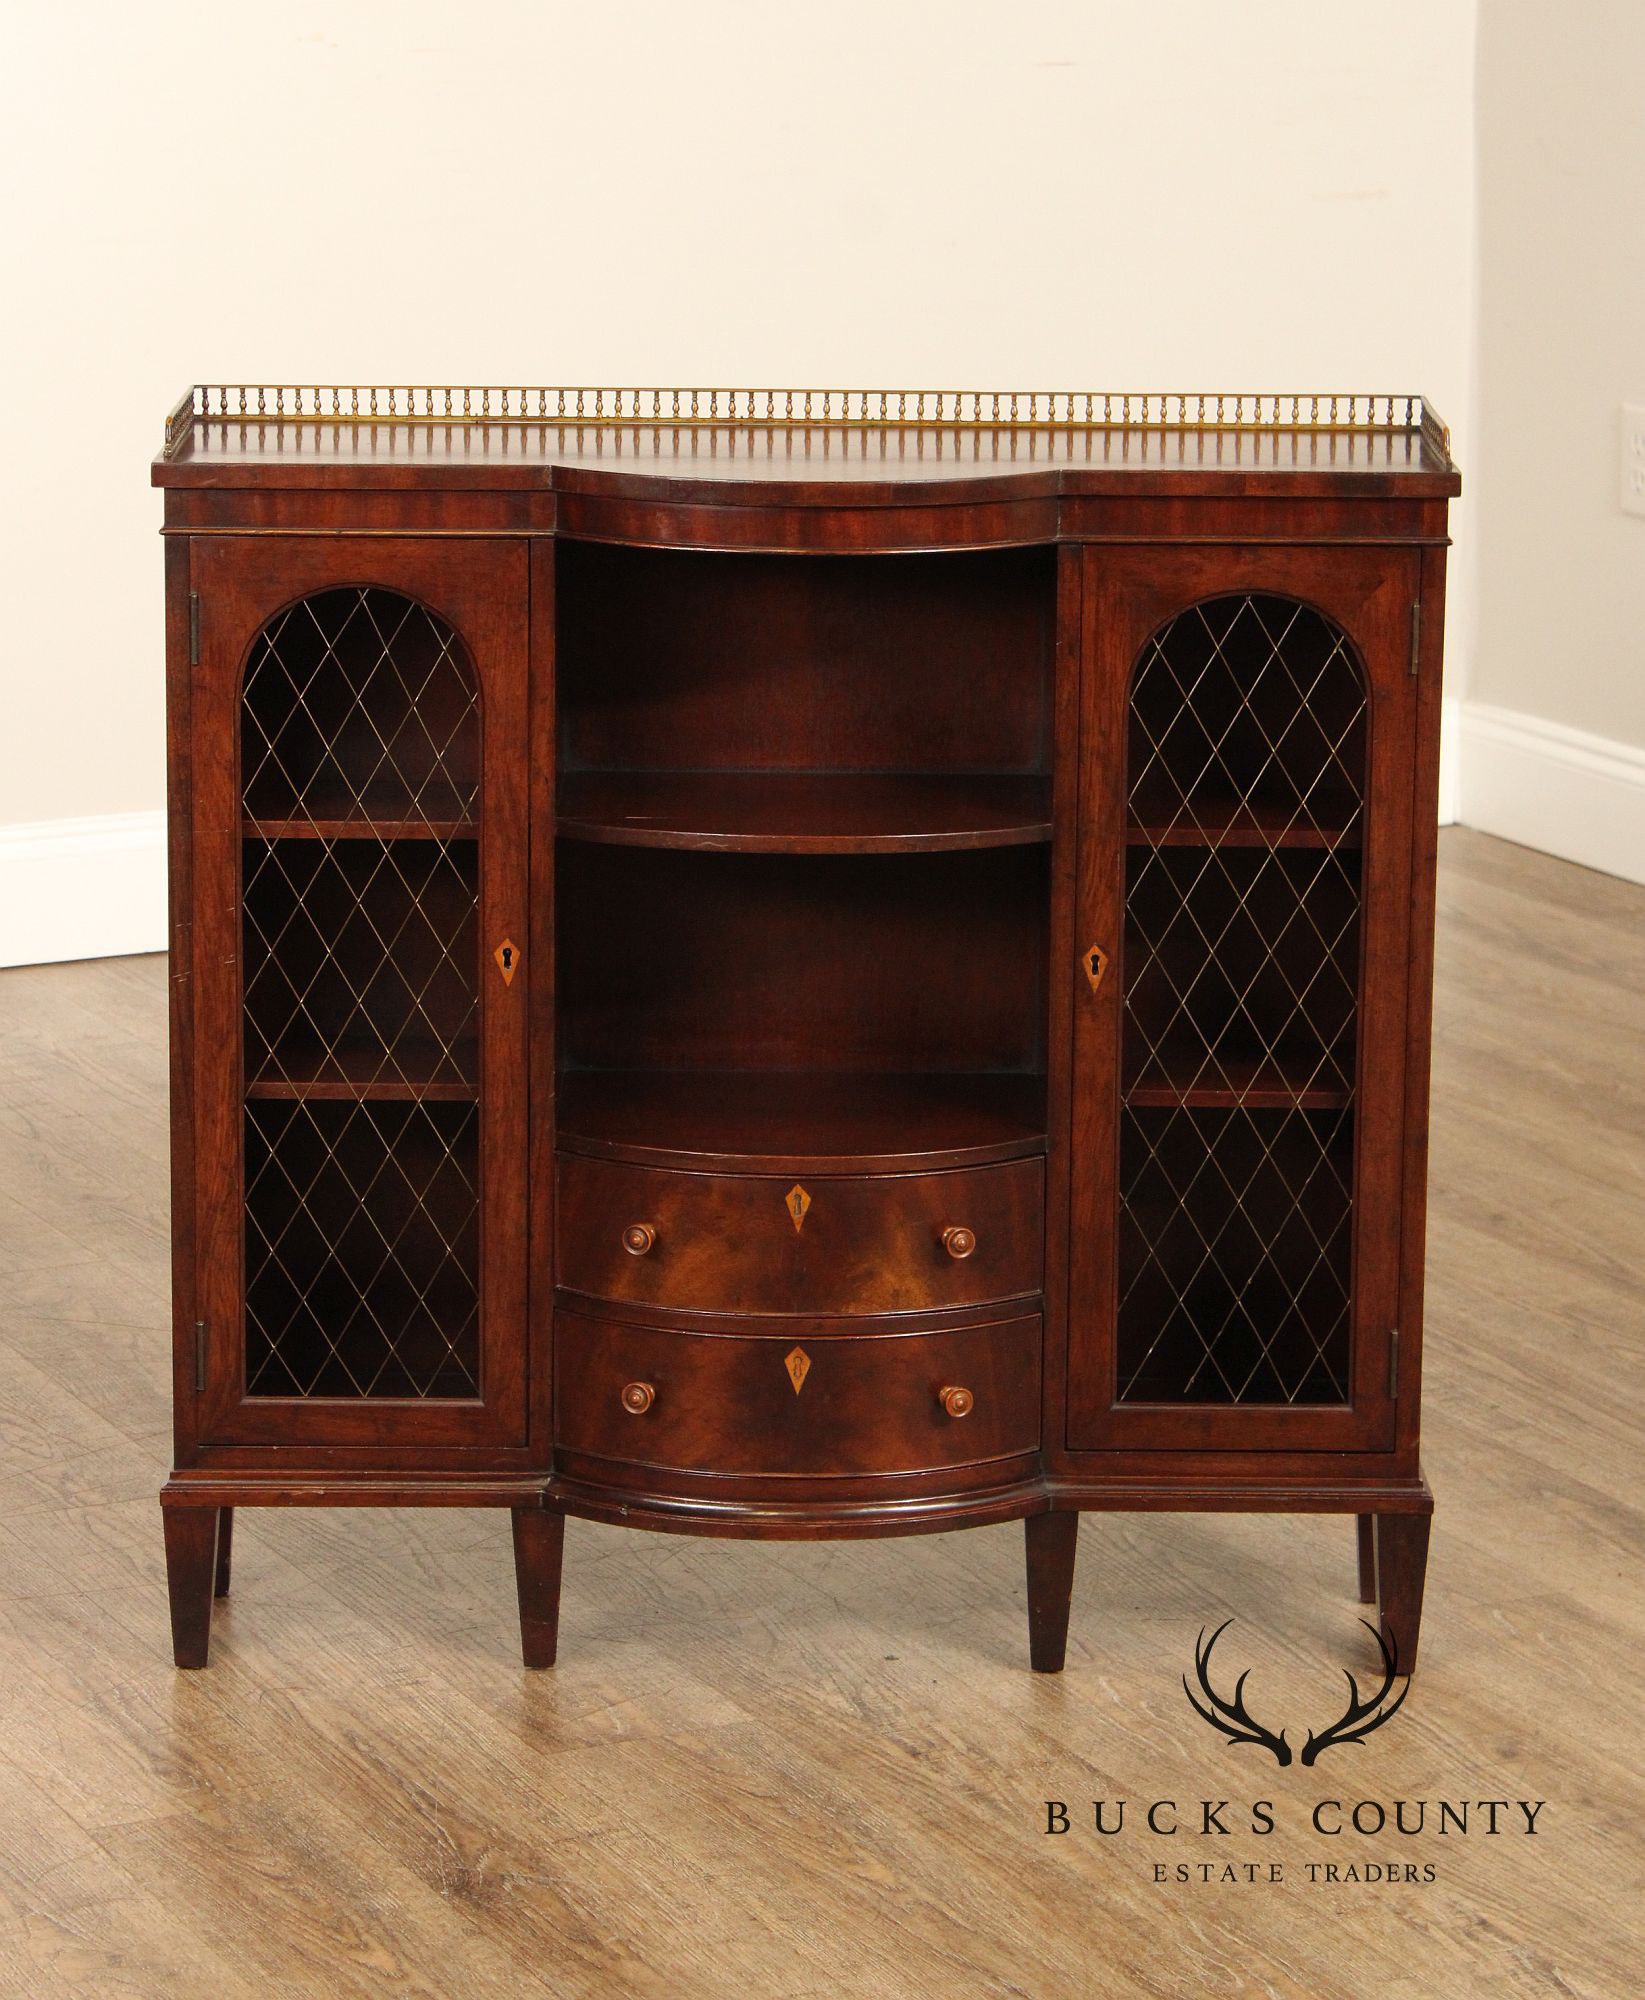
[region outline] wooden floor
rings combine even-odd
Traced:
[[[501,1513],[242,1513],[209,1673],[170,1669],[156,1491],[168,1461],[164,961],[135,959],[0,974],[0,1993],[31,1996],[667,1996],[1272,1995],[1294,2000],[1639,1993],[1642,1870],[1641,1339],[1645,1308],[1645,891],[1458,831],[1444,837],[1425,1460],[1438,1500],[1422,1666],[1403,1713],[1369,1741],[1281,1771],[1260,1749],[1229,1749],[1189,1712],[1179,1683],[1201,1625],[1231,1617],[1229,1666],[1251,1665],[1250,1705],[1299,1737],[1338,1712],[1342,1670],[1372,1663],[1354,1600],[1352,1530],[1340,1519],[1088,1517],[1065,1675],[1028,1674],[1019,1527],[884,1544],[746,1546],[569,1526],[560,1667],[532,1677],[518,1669],[507,1520]],[[1317,1835],[1307,1815],[1322,1800],[1547,1800],[1532,1835],[1416,1836]],[[1202,1799],[1231,1801],[1228,1836],[1149,1838],[1143,1808],[1168,1797],[1189,1826]],[[1396,1863],[1433,1864],[1433,1882],[1310,1882],[1308,1863]],[[1155,1863],[1281,1866],[1283,1882],[1154,1882]],[[1124,1834],[1100,1839],[1089,1822],[1092,1799],[1129,1802]],[[1074,1831],[1043,1836],[1045,1798],[1073,1802]],[[1276,1831],[1254,1835],[1243,1807],[1271,1799]]]

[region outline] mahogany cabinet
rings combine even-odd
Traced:
[[[1324,1510],[1357,1517],[1361,1583],[1405,1672],[1415,1663],[1431,1502],[1418,1455],[1428,1045],[1446,509],[1459,484],[1443,427],[1418,398],[264,387],[197,387],[174,410],[152,477],[165,492],[170,773],[176,1465],[162,1495],[177,1663],[205,1664],[213,1596],[227,1592],[233,1511],[249,1505],[493,1505],[511,1509],[526,1664],[553,1661],[565,1515],[680,1532],[814,1539],[1025,1521],[1032,1664],[1061,1667],[1082,1509]]]

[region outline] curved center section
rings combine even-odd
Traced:
[[[556,1441],[569,1475],[634,1493],[634,1505],[709,1505],[718,1480],[802,1482],[816,1504],[861,1509],[861,1480],[948,1499],[1000,1485],[1038,1445],[1044,1204],[1052,679],[1057,569],[1052,549],[825,557],[621,548],[562,541],[558,549]]]

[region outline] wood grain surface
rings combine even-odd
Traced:
[[[566,1155],[559,1162],[560,1223],[555,1266],[562,1286],[605,1299],[715,1313],[835,1315],[917,1312],[992,1302],[1038,1293],[1042,1274],[1043,1166],[1035,1159],[941,1173],[880,1176],[814,1176],[810,1190],[785,1187],[785,1176],[688,1174]],[[958,1259],[944,1246],[943,1231],[958,1225],[973,1233],[974,1249]],[[635,1255],[623,1238],[637,1224],[652,1232],[648,1249]],[[789,1203],[802,1210],[797,1227]]]
[[[1374,1683],[1377,1657],[1356,1616],[1353,1528],[1345,1517],[1088,1516],[1062,1676],[1025,1672],[1023,1532],[1015,1523],[915,1541],[760,1545],[569,1526],[560,1666],[533,1676],[518,1668],[509,1529],[503,1510],[243,1510],[235,1520],[233,1593],[217,1605],[210,1674],[172,1671],[153,1494],[170,1453],[164,961],[141,959],[0,973],[0,1994],[209,2000],[280,1996],[864,1996],[1264,1994],[1290,2000],[1568,1995],[1613,2000],[1636,1989],[1639,1945],[1625,1914],[1645,1866],[1640,1820],[1645,1757],[1638,1703],[1645,1087],[1645,892],[1456,830],[1441,839],[1424,1459],[1438,1496],[1420,1676],[1389,1727],[1306,1768],[1221,1744],[1188,1710],[1180,1684],[1200,1628],[1235,1619],[1220,1643],[1261,1719],[1300,1735],[1341,1713],[1343,1666]],[[1320,1837],[1306,1826],[1315,1800],[1546,1799],[1534,1836]],[[1227,1837],[1139,1837],[1143,1806],[1231,1799]],[[1433,1863],[1433,1883],[1310,1885],[1308,1861]],[[1153,1882],[1153,1862],[1283,1865],[1284,1883]],[[1126,1835],[1103,1840],[1089,1823],[1092,1799],[1129,1801]],[[1070,1801],[1074,1831],[1043,1836],[1045,1798]],[[1272,1799],[1276,1832],[1256,1837],[1241,1807]]]

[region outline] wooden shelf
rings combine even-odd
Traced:
[[[738,1171],[836,1172],[968,1166],[1038,1155],[1046,1150],[1046,1086],[1041,1075],[977,1073],[886,1074],[810,1071],[569,1071],[559,1077],[556,1142],[565,1151],[647,1165]]]
[[[380,713],[357,746],[340,747],[320,769],[309,768],[304,746],[286,745],[279,718],[269,717],[244,748],[248,764],[267,754],[262,771],[248,780],[241,798],[245,829],[272,837],[313,837],[318,828],[328,837],[430,837],[454,831],[477,835],[479,810],[475,746],[466,727],[456,732],[444,753],[457,768],[447,768],[438,751],[426,743],[415,768],[400,768],[384,743],[399,745],[407,727],[404,711]],[[330,704],[335,724],[338,710],[362,704],[360,682],[370,678],[369,662],[351,661],[346,674],[339,662],[338,683],[310,698]],[[272,729],[273,749],[261,749]],[[242,727],[255,729],[248,715]]]
[[[1356,848],[1361,844],[1360,819],[1352,800],[1315,800],[1306,813],[1296,802],[1272,802],[1195,794],[1185,801],[1178,797],[1149,797],[1133,800],[1126,827],[1126,841],[1131,846]]]
[[[1190,1057],[1146,1062],[1135,1081],[1127,1080],[1123,1093],[1126,1104],[1133,1107],[1246,1108],[1337,1109],[1349,1104],[1353,1092],[1340,1086],[1331,1063],[1299,1062],[1291,1065],[1265,1057],[1219,1055],[1214,1062],[1201,1051]]]
[[[371,819],[360,816],[322,819],[288,819],[246,818],[242,820],[242,837],[266,840],[297,839],[335,840],[342,839],[381,840],[477,838],[480,830],[476,820]]]
[[[248,1100],[291,1100],[306,1099],[376,1101],[470,1102],[477,1099],[476,1086],[456,1083],[420,1083],[391,1078],[355,1083],[337,1079],[303,1080],[263,1076],[247,1083],[245,1094]]]
[[[317,1041],[283,1042],[245,1085],[247,1099],[286,1099],[305,1098],[382,1100],[471,1101],[477,1097],[477,1049],[473,1038],[461,1040],[448,1053],[431,1038],[414,1040],[401,1036],[393,1045],[392,1058],[380,1043],[348,1042],[327,1050]]]
[[[1050,781],[1044,776],[683,771],[571,772],[559,778],[558,832],[571,839],[612,844],[721,851],[855,854],[984,848],[1046,842],[1051,838]]]

